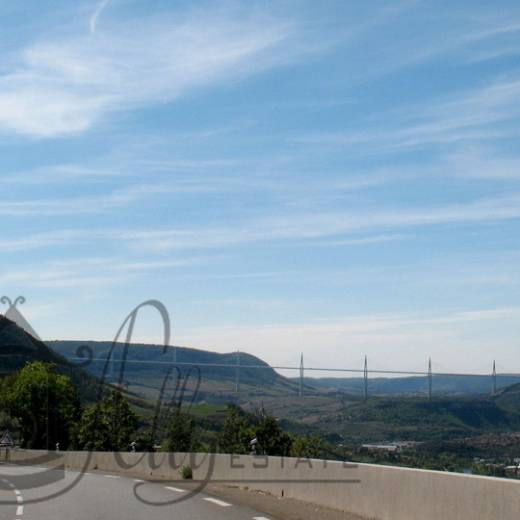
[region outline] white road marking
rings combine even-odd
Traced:
[[[143,483],[146,481],[138,479],[134,479],[134,482],[139,483]]]
[[[9,479],[2,478],[1,481],[8,485],[13,491],[15,493],[17,501],[18,504],[22,504],[23,502],[23,497],[21,496],[21,492],[17,489],[15,489],[15,485],[7,480]],[[16,516],[19,517],[23,516],[24,509],[24,505],[18,505],[16,510]],[[17,518],[17,520],[20,520],[20,518]]]
[[[209,502],[213,503],[222,507],[229,507],[232,505],[228,503],[215,498],[207,497],[203,499]]]
[[[114,475],[105,475],[106,478],[118,479],[121,477]]]
[[[271,520],[265,517],[253,517],[253,520]]]
[[[186,490],[174,487],[166,487],[164,488],[175,492],[186,492]]]

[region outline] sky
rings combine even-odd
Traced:
[[[434,371],[489,372],[494,358],[499,371],[520,371],[520,147],[520,6],[518,2],[450,1],[285,1],[31,0],[0,3],[0,294],[27,298],[20,310],[44,339],[112,339],[126,315],[143,300],[156,299],[166,304],[173,323],[172,343],[224,352],[244,350],[272,363],[297,366],[302,351],[306,366],[361,368],[366,353],[371,369],[425,370],[431,355]],[[162,339],[161,321],[151,309],[139,315],[134,340],[153,342]]]

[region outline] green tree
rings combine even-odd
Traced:
[[[235,405],[229,405],[225,420],[220,434],[218,438],[219,446],[219,450],[224,453],[245,454],[251,451],[250,443],[253,438],[258,440],[257,449],[258,454],[286,456],[290,455],[293,442],[292,436],[283,430],[275,417],[267,415],[263,415],[259,417],[248,414]]]
[[[227,410],[225,419],[220,433],[218,437],[218,443],[219,451],[223,453],[238,454],[244,454],[250,452],[250,441],[255,435],[251,422],[243,411],[238,407],[234,405],[229,405]]]
[[[94,451],[109,451],[111,444],[109,437],[109,429],[101,404],[88,406],[83,412],[78,433],[78,443],[81,448]]]
[[[5,411],[0,411],[0,436],[4,431],[9,430],[11,434],[13,434],[19,431],[19,422],[9,414]]]
[[[292,440],[291,436],[280,427],[275,417],[271,416],[265,416],[255,428],[255,432],[258,443],[259,454],[260,453],[268,455],[289,456],[291,450]]]
[[[75,427],[80,414],[80,403],[74,386],[68,377],[57,373],[55,364],[35,362],[26,365],[20,372],[13,384],[8,396],[8,407],[10,411],[10,415],[18,420],[22,447],[31,448],[48,448],[53,449],[58,442],[62,449],[66,449],[74,440]]]
[[[188,414],[181,412],[180,410],[176,410],[169,422],[166,439],[164,443],[164,448],[166,451],[177,452],[189,452],[197,450],[199,443],[196,434],[196,428],[194,419]]]
[[[119,390],[111,390],[100,402],[87,408],[83,414],[78,434],[79,445],[87,450],[106,451],[127,451],[131,442],[135,441],[138,423],[137,416]]]
[[[19,432],[19,421],[11,415],[9,408],[10,396],[13,384],[17,378],[13,374],[6,377],[0,378],[0,402],[3,406],[3,408],[0,412],[0,436],[5,430],[9,430],[11,434],[18,436]]]
[[[314,436],[300,435],[302,436],[295,436],[291,445],[290,454],[292,457],[309,458],[322,458],[325,447],[323,441],[321,438]]]

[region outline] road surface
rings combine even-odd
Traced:
[[[0,520],[166,520],[205,520],[263,520],[272,518],[252,509],[234,504],[229,501],[217,498],[204,493],[191,494],[181,483],[158,482],[153,483],[122,476],[97,473],[87,473],[82,475],[74,471],[63,472],[27,466],[0,465]],[[51,477],[54,482],[46,480],[43,486],[41,480],[44,474]],[[68,491],[62,492],[68,486],[72,486]]]

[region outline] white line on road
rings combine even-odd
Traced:
[[[268,518],[264,517],[253,517],[253,520],[269,520]]]
[[[205,500],[212,503],[213,503],[222,507],[228,507],[232,505],[230,504],[225,502],[214,498],[208,497],[207,497],[203,499]]]
[[[176,492],[178,492],[183,493],[181,492],[186,492],[186,490],[174,487],[165,487],[165,489],[170,490]]]
[[[134,479],[134,482],[139,483],[143,483],[146,481],[138,479]]]
[[[118,479],[121,477],[114,475],[103,475],[107,478]]]
[[[4,479],[0,479],[11,488],[15,494],[18,505],[16,511],[16,516],[19,517],[23,516],[24,509],[24,505],[20,505],[23,503],[23,498],[20,491],[17,489],[15,489],[15,485],[12,483],[7,479],[3,478]],[[17,518],[17,520],[20,520],[20,518]]]

